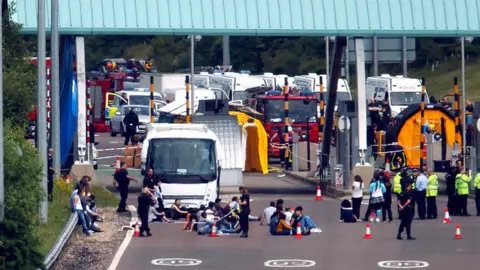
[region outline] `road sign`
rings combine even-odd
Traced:
[[[342,115],[339,119],[338,122],[338,127],[341,132],[349,131],[351,127],[350,119],[347,117]]]
[[[276,260],[271,260],[267,261],[264,263],[265,267],[282,268],[304,268],[311,267],[316,265],[316,262],[311,260],[291,259],[280,259]]]
[[[397,260],[393,260],[391,261],[384,261],[378,262],[378,266],[382,268],[399,269],[408,269],[425,268],[429,266],[429,263],[424,261],[407,261]]]
[[[159,259],[156,259],[151,261],[152,264],[158,266],[194,266],[199,265],[203,262],[201,260],[185,258],[163,258]]]
[[[403,38],[383,38],[377,37],[377,61],[380,63],[401,63],[403,60]],[[364,39],[365,63],[373,63],[374,59],[374,54],[373,37]],[[416,43],[415,38],[407,38],[406,43],[407,62],[412,62],[416,60]],[[355,51],[354,38],[350,38],[348,44],[349,55],[349,59],[348,59],[351,64],[355,63],[356,57]],[[343,55],[342,61],[345,61],[345,55]]]

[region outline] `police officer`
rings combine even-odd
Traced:
[[[126,125],[125,138],[124,145],[127,146],[130,140],[132,145],[136,145],[135,136],[136,132],[139,125],[139,119],[137,114],[136,113],[134,108],[132,108],[123,119],[123,123]]]
[[[436,198],[438,194],[438,178],[435,174],[431,168],[429,168],[427,172],[428,176],[428,183],[426,192],[427,208],[427,219],[437,219],[437,211]]]
[[[457,174],[455,182],[456,194],[459,212],[458,214],[464,216],[471,216],[468,213],[467,207],[468,203],[469,187],[469,182],[470,182],[472,178],[472,174],[471,170],[469,171],[467,176],[465,167],[461,167],[461,169],[460,174]]]
[[[396,194],[398,201],[398,197],[402,191],[402,187],[401,183],[402,179],[402,172],[400,172],[396,174],[393,179],[393,193]],[[397,209],[398,211],[398,208]]]
[[[148,188],[144,188],[142,192],[138,197],[138,210],[137,210],[139,217],[141,221],[140,232],[140,237],[151,236],[150,229],[148,225],[149,217],[148,219],[150,206],[155,201],[152,201],[152,197],[150,196]],[[144,234],[146,231],[146,235]]]
[[[52,148],[50,148],[48,152],[48,201],[52,202],[53,200],[53,182],[55,171],[55,170],[53,167],[53,154],[54,152]]]
[[[458,204],[456,201],[456,195],[455,197],[456,189],[455,184],[456,180],[456,176],[460,173],[460,167],[462,167],[462,161],[458,160],[455,165],[450,168],[449,172],[445,175],[447,189],[448,201],[447,205],[448,209],[450,215],[454,216],[458,214]]]
[[[127,166],[125,162],[121,162],[120,166],[121,166],[120,170],[116,172],[115,171],[113,185],[114,187],[118,186],[118,189],[120,193],[120,200],[117,212],[121,213],[122,212],[129,212],[126,208],[126,201],[128,197],[128,188],[131,180],[137,183],[138,183],[138,181],[129,175],[127,170]]]
[[[413,213],[411,205],[412,189],[412,182],[406,182],[404,189],[400,194],[398,198],[397,205],[399,209],[401,222],[400,223],[397,236],[397,240],[403,240],[402,236],[401,236],[405,228],[407,236],[407,240],[413,240],[417,239],[411,236],[411,226],[413,219]]]
[[[241,212],[240,213],[240,219],[239,221],[240,225],[240,229],[242,233],[240,236],[242,238],[248,238],[249,224],[250,204],[250,197],[248,191],[245,187],[241,186],[239,190],[241,194],[240,201]]]
[[[475,198],[475,200],[477,216],[480,216],[480,173],[477,173],[477,174],[474,180]]]

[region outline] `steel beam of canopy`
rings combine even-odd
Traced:
[[[332,62],[331,69],[329,73],[328,82],[327,90],[328,97],[327,104],[336,104],[338,80],[341,74],[341,64],[343,53],[347,44],[347,40],[346,37],[336,37],[334,42],[334,46]],[[330,149],[332,136],[332,132],[334,121],[334,114],[335,106],[327,106],[325,117],[325,126],[323,130],[323,137],[321,157],[321,169],[327,168],[329,161]],[[319,174],[322,175],[322,172]]]

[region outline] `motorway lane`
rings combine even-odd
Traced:
[[[117,269],[167,269],[172,267],[152,264],[152,260],[168,258],[198,259],[203,263],[186,267],[179,266],[175,269],[203,269],[207,270],[224,269],[234,270],[239,269],[268,269],[264,265],[266,261],[280,259],[298,259],[315,261],[316,265],[310,269],[340,270],[347,269],[382,269],[376,264],[381,261],[394,260],[409,260],[426,261],[429,265],[426,269],[448,270],[460,267],[464,269],[477,269],[480,262],[480,234],[476,233],[480,222],[480,217],[453,217],[453,224],[442,224],[440,220],[413,221],[413,235],[419,239],[415,241],[402,241],[394,240],[398,226],[398,219],[392,224],[372,224],[373,240],[362,240],[365,230],[365,223],[338,224],[339,201],[327,198],[323,201],[317,202],[313,200],[315,192],[311,187],[286,177],[280,178],[275,173],[264,176],[245,174],[245,184],[252,194],[252,214],[260,214],[269,201],[281,198],[286,200],[285,205],[302,205],[306,213],[311,216],[324,233],[308,236],[298,241],[289,236],[270,236],[267,227],[262,227],[257,223],[251,222],[250,239],[241,239],[236,235],[228,235],[218,238],[211,238],[182,231],[182,224],[152,224],[151,229],[154,236],[150,238],[133,238],[124,254]],[[122,151],[106,151],[98,153],[100,157],[113,156],[113,158],[100,160],[97,178],[105,179],[104,174],[111,178],[106,182],[111,183],[112,166],[115,155],[122,155]],[[94,139],[99,140],[98,149],[123,147],[123,138],[102,134]],[[453,240],[456,223],[461,225],[463,240]],[[438,203],[439,217],[443,217],[443,207],[445,200],[440,198]],[[135,205],[137,190],[133,189],[128,202]],[[130,170],[131,174],[141,179],[138,171]],[[472,214],[475,208],[471,200],[469,208]],[[222,198],[229,199],[234,194],[224,194]],[[367,209],[362,204],[362,213]]]
[[[351,269],[383,269],[377,266],[377,262],[391,260],[410,260],[425,261],[429,263],[427,269],[450,270],[460,266],[464,269],[478,269],[480,244],[480,234],[476,233],[480,219],[476,217],[454,217],[454,223],[442,224],[441,219],[437,220],[413,221],[413,235],[419,239],[415,241],[399,241],[395,239],[398,223],[397,219],[393,224],[372,224],[373,240],[364,240],[365,223],[338,224],[339,201],[327,198],[323,201],[314,201],[314,190],[293,180],[277,177],[273,175],[260,176],[246,175],[246,183],[252,194],[252,214],[260,213],[270,200],[281,198],[286,200],[285,206],[303,205],[306,214],[310,215],[323,231],[321,234],[308,236],[298,240],[290,236],[270,236],[267,227],[251,221],[250,238],[242,239],[235,235],[227,235],[217,238],[211,238],[182,231],[182,224],[154,224],[150,226],[154,235],[150,238],[133,238],[116,269],[122,270],[133,269],[167,269],[172,266],[153,265],[152,261],[157,259],[176,258],[201,260],[202,264],[183,267],[178,265],[175,269],[203,269],[207,270],[224,269],[234,270],[239,269],[268,269],[264,265],[267,260],[294,259],[315,261],[314,269],[336,270]],[[454,241],[455,223],[461,224],[462,233],[465,239]],[[273,187],[275,191],[265,194],[267,187]],[[275,192],[283,193],[280,195],[271,194]],[[443,217],[443,213],[439,213],[439,217]],[[469,209],[474,209],[472,204]],[[439,206],[439,212],[443,211]]]

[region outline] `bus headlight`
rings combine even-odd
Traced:
[[[210,189],[209,188],[205,196],[205,201],[210,201],[210,198],[212,194],[212,190]]]

